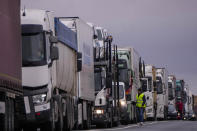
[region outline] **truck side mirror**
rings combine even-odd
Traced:
[[[127,96],[126,94],[126,99],[127,101],[131,101],[131,95],[129,93]]]
[[[50,35],[49,40],[51,44],[56,43],[58,43],[58,38],[55,36],[51,36]]]
[[[98,37],[98,36],[94,34],[93,37],[93,39],[97,39]]]
[[[51,52],[50,57],[52,61],[54,60],[58,60],[59,58],[59,52],[58,48],[53,46],[51,49]]]
[[[80,72],[82,69],[82,53],[81,52],[77,52],[77,72]]]

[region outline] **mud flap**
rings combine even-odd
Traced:
[[[87,120],[87,106],[86,101],[83,101],[83,120]]]
[[[82,104],[78,104],[78,125],[81,125],[82,123]]]

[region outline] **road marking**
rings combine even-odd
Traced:
[[[140,125],[135,124],[137,125],[132,125],[120,128],[106,129],[103,130],[118,130],[130,128],[134,127],[138,127]],[[159,122],[153,122],[144,124],[142,125],[150,125],[158,123]]]
[[[107,129],[104,130],[114,130],[125,129],[133,127],[137,127],[139,125],[130,125],[132,126],[128,126],[120,128]]]
[[[88,131],[104,131],[102,130],[106,131],[110,131],[119,130],[126,129],[134,127],[139,127],[139,125],[135,124],[136,125],[132,125],[124,127],[120,127],[109,129],[92,129]],[[144,125],[141,127],[145,126],[154,124],[164,122],[162,123],[167,122],[169,121],[154,121],[156,122],[152,122],[143,124]]]

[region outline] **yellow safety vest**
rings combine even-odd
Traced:
[[[141,93],[139,97],[137,93],[136,97],[137,103],[136,102],[136,107],[145,107],[144,108],[147,106],[145,104],[142,106],[143,102],[144,93]]]

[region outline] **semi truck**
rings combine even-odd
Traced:
[[[185,110],[184,106],[185,107],[186,100],[186,96],[185,87],[184,88],[185,84],[185,81],[182,79],[178,79],[180,80],[176,80],[176,88],[175,92],[176,100],[176,108],[178,112],[177,117],[177,119],[183,119],[184,114]]]
[[[157,92],[157,119],[165,119],[165,120],[167,119],[168,109],[168,73],[167,69],[163,68],[157,68],[156,71],[156,76]]]
[[[141,78],[142,87],[142,91],[144,92],[146,99],[146,116],[147,120],[156,120],[157,108],[157,95],[156,78],[156,70],[155,66],[154,66],[150,64],[146,64],[145,67],[145,77],[143,78]]]
[[[177,117],[176,102],[175,95],[176,81],[176,77],[173,75],[169,75],[168,78],[168,119],[176,119]]]
[[[188,84],[185,85],[185,89],[187,96],[186,100],[187,98],[187,100],[185,104],[185,110],[184,119],[191,120],[195,120],[196,118],[195,114],[193,110],[193,102],[192,93],[190,88]]]
[[[69,24],[66,24],[67,18],[55,18],[54,20],[53,12],[44,10],[26,9],[21,11],[22,33],[22,53],[23,57],[22,76],[22,83],[24,90],[24,117],[22,123],[23,130],[36,130],[38,127],[42,130],[47,130],[52,131],[56,130],[60,131],[65,130],[70,130],[75,127],[88,128],[91,123],[92,107],[94,99],[94,89],[93,58],[92,31],[87,24],[77,17],[75,18],[69,18]],[[86,37],[84,37],[84,31],[86,31]]]
[[[21,42],[20,15],[20,0],[14,0],[16,1],[8,0],[2,0],[0,6],[0,29],[1,27],[0,34],[0,61],[1,59],[0,68],[0,130],[5,131],[13,131],[17,130],[18,126],[19,125],[18,120],[21,116],[20,103],[22,99],[23,92],[21,78],[21,66],[22,61],[21,54]]]
[[[92,26],[95,31],[94,44],[95,42],[94,46],[94,66],[95,86],[95,98],[93,114],[93,124],[97,126],[112,127],[113,125],[117,125],[119,122],[117,102],[117,94],[115,94],[117,91],[117,86],[118,81],[114,78],[117,74],[116,70],[114,69],[118,66],[115,64],[116,60],[112,58],[112,36],[107,36],[106,37],[107,33],[104,34],[104,32],[103,28],[99,27],[100,28]],[[117,83],[116,84],[112,84],[115,83]],[[120,89],[122,89],[121,86]],[[124,84],[123,87],[124,89]]]
[[[127,106],[127,111],[126,111],[124,116],[128,116],[124,118],[127,123],[132,123],[136,122],[136,108],[135,104],[136,100],[136,96],[138,88],[140,88],[140,80],[139,75],[140,77],[139,71],[139,67],[140,57],[138,53],[134,48],[130,47],[126,48],[118,48],[118,52],[119,68],[120,68],[119,73],[119,81],[124,83],[125,85],[126,102]]]

